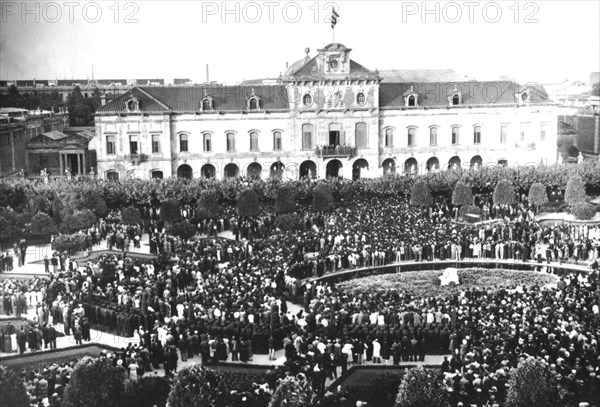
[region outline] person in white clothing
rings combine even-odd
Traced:
[[[373,363],[381,363],[381,344],[379,343],[377,338],[375,338],[372,343],[373,347],[373,352],[372,357]]]

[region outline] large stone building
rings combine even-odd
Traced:
[[[305,58],[291,65],[280,77],[275,85],[165,87],[136,87],[99,109],[96,114],[96,147],[99,176],[107,179],[178,177],[186,178],[209,177],[224,178],[237,176],[264,177],[283,174],[287,178],[341,176],[346,178],[375,177],[394,172],[419,173],[459,167],[552,163],[557,160],[557,112],[555,103],[549,101],[543,88],[529,88],[507,81],[496,82],[454,81],[395,81],[352,60],[350,49],[339,43],[331,43],[311,58],[307,49]]]
[[[57,113],[51,111],[35,110],[30,111],[26,109],[14,108],[0,108],[0,177],[13,175],[22,170],[27,171],[27,156],[26,151],[27,143],[32,139],[39,136],[44,133],[57,132],[61,132],[68,126],[69,120],[69,116],[67,111],[62,109]]]

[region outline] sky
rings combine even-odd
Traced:
[[[49,2],[0,0],[0,79],[92,79],[92,72],[96,79],[113,79],[188,78],[197,83],[206,82],[206,63],[209,67],[211,81],[233,84],[249,79],[276,77],[290,64],[304,57],[306,47],[311,57],[334,39],[352,49],[351,59],[370,69],[452,69],[464,76],[481,80],[492,80],[502,75],[521,82],[557,83],[567,80],[589,81],[591,71],[600,71],[600,1],[427,1],[258,1],[252,2],[222,1],[63,1]],[[330,18],[332,6],[340,16],[334,31],[331,27]]]

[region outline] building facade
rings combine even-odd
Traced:
[[[384,79],[378,71],[369,70],[351,59],[351,49],[337,42],[320,49],[312,59],[307,48],[305,57],[287,68],[274,85],[162,87],[136,87],[100,108],[96,114],[96,150],[98,162],[97,175],[106,179],[179,177],[184,178],[212,177],[220,179],[239,176],[256,177],[283,176],[287,178],[340,176],[346,178],[370,178],[393,173],[419,173],[485,165],[519,165],[557,162],[557,105],[550,101],[542,88],[526,87],[510,82],[406,82]]]
[[[39,136],[43,133],[52,132],[61,132],[69,125],[69,116],[67,110],[62,110],[57,113],[49,111],[36,110],[32,111],[16,108],[0,108],[0,176],[10,176],[22,170],[27,170],[27,155],[26,151],[27,143],[32,139]]]

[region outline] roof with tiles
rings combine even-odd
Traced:
[[[239,86],[200,86],[178,87],[143,87],[135,88],[100,108],[96,113],[116,113],[127,112],[126,103],[132,95],[140,99],[140,112],[172,112],[176,113],[189,112],[197,112],[201,110],[201,104],[205,96],[212,98],[214,111],[242,111],[247,110],[247,101],[254,95],[260,99],[260,110],[289,110],[289,106],[287,94],[285,87],[279,85]]]
[[[547,95],[543,87],[527,88],[511,81],[477,82],[467,82],[386,83],[380,84],[379,96],[380,108],[397,108],[405,106],[404,95],[410,94],[411,90],[418,95],[418,107],[425,107],[448,106],[450,97],[456,92],[461,93],[461,105],[517,104],[515,95],[527,90],[529,94],[529,103],[542,103],[549,102]]]

